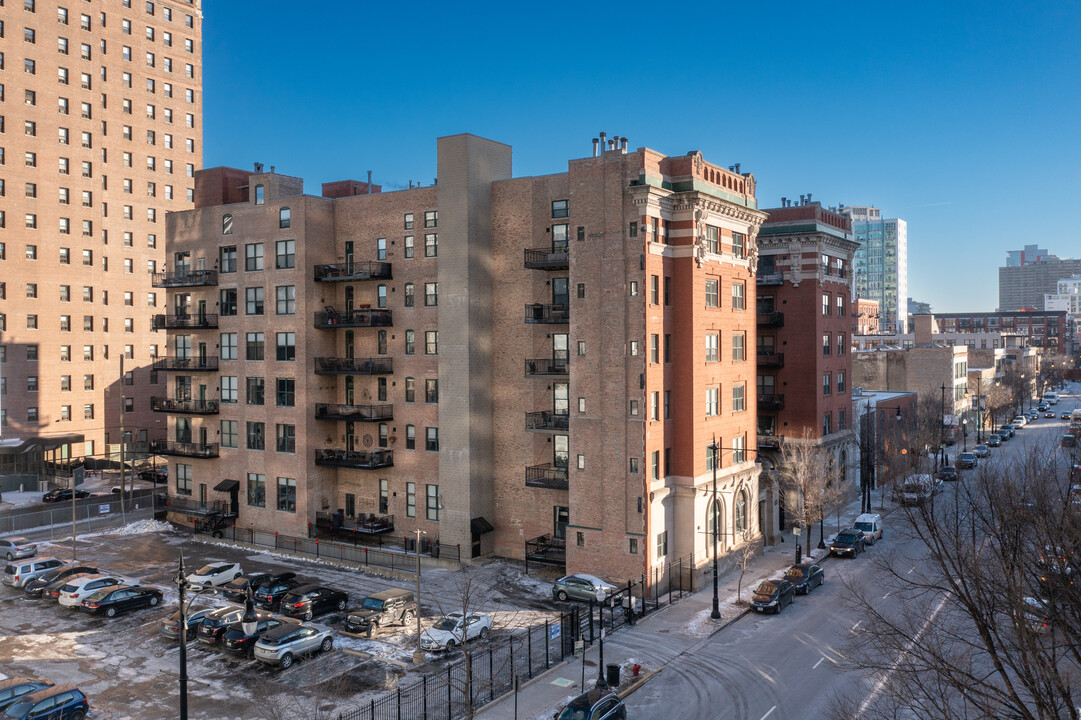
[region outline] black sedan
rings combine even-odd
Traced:
[[[957,481],[959,476],[957,470],[954,466],[946,465],[940,468],[937,474],[937,478],[944,481]]]
[[[254,648],[256,643],[267,631],[285,624],[300,626],[299,621],[289,618],[262,616],[258,621],[255,632],[251,635],[246,634],[241,623],[234,623],[225,630],[221,643],[223,651],[229,654],[249,658],[254,658]]]
[[[162,601],[162,592],[155,588],[139,586],[121,586],[97,591],[82,601],[81,606],[83,610],[93,614],[103,614],[109,617],[131,610],[156,606]]]
[[[824,582],[824,573],[821,567],[816,564],[803,564],[792,566],[785,574],[784,578],[794,586],[796,594],[802,594],[807,595],[810,591]]]
[[[241,576],[231,581],[222,587],[222,594],[229,601],[240,603],[245,602],[247,588],[251,587],[254,594],[262,585],[279,583],[286,580],[292,580],[297,576],[293,572],[277,573],[261,573]]]
[[[780,613],[783,607],[793,602],[795,595],[795,586],[783,577],[775,580],[763,581],[754,591],[752,597],[752,608],[757,612],[766,612],[771,611],[776,614]]]
[[[71,501],[74,491],[74,497],[80,499],[89,497],[90,493],[84,490],[73,490],[68,487],[63,489],[56,489],[44,494],[42,498],[42,502],[49,503]]]
[[[244,607],[225,607],[214,611],[206,615],[197,630],[197,637],[200,642],[213,645],[219,645],[228,627],[233,624],[241,621],[244,613]],[[258,611],[257,615],[260,620],[269,618],[270,614]]]
[[[255,592],[254,600],[257,606],[264,609],[274,611],[278,609],[285,594],[291,590],[304,584],[294,577],[279,580],[261,585]]]
[[[605,687],[591,690],[571,700],[556,716],[556,720],[583,720],[587,719],[608,720],[626,720],[626,708],[619,696],[609,688]]]
[[[49,571],[25,584],[24,591],[28,598],[41,598],[48,586],[58,582],[57,588],[67,583],[67,578],[80,574],[96,574],[99,570],[95,567],[76,564],[67,564]]]
[[[830,555],[844,556],[849,555],[854,558],[860,553],[865,552],[865,537],[862,531],[852,528],[843,531],[837,534],[830,545]]]
[[[298,587],[290,591],[282,600],[280,606],[281,613],[289,617],[300,618],[311,620],[314,616],[345,609],[348,601],[348,596],[346,592],[313,584]]]

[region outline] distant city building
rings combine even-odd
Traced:
[[[931,314],[931,307],[930,303],[916,301],[910,297],[908,299],[908,315],[914,315]]]
[[[885,332],[904,332],[907,328],[907,308],[903,304],[902,298],[907,299],[907,224],[904,220],[895,218],[883,218],[878,208],[862,206],[841,207],[839,211],[851,218],[853,236],[860,246],[855,255],[855,297],[878,300],[880,311],[880,325]]]
[[[1023,250],[1008,251],[1006,267],[1020,267],[1029,264],[1034,264],[1046,259],[1053,258],[1057,259],[1045,249],[1041,249],[1036,245],[1026,245]]]
[[[857,298],[855,302],[856,328],[856,333],[860,335],[872,335],[880,333],[879,302],[863,298]]]
[[[1056,293],[1045,295],[1045,310],[1050,311],[1062,311],[1067,313],[1071,320],[1075,329],[1081,320],[1081,274],[1058,280]],[[1065,352],[1076,353],[1078,349],[1077,345],[1078,339],[1075,332],[1072,346],[1064,346]]]
[[[933,315],[934,323],[931,332],[934,338],[928,342],[947,345],[962,344],[974,349],[988,349],[1018,347],[1037,347],[1057,351],[1068,352],[1075,340],[1075,323],[1065,311],[1032,311],[1009,313],[941,313]],[[853,336],[853,347],[858,350],[873,349],[879,347],[912,347],[921,344],[913,332],[901,333],[858,334]],[[930,316],[916,315],[914,321]]]
[[[1026,247],[1026,251],[1015,251],[1008,254],[1007,267],[999,267],[999,312],[1013,312],[1028,309],[1043,311],[1049,309],[1045,305],[1045,295],[1057,293],[1058,281],[1081,273],[1081,259],[1062,259],[1052,255],[1031,255],[1039,259],[1030,259],[1030,251]],[[1023,264],[1012,265],[1016,253],[1020,253],[1023,258]]]

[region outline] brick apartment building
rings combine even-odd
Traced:
[[[703,563],[713,474],[708,447],[715,439],[724,448],[717,474],[726,549],[759,533],[756,506],[754,366],[746,351],[755,341],[754,237],[765,215],[756,209],[753,176],[707,163],[698,152],[671,158],[643,148],[628,152],[626,139],[595,141],[593,156],[570,160],[566,173],[512,179],[510,146],[462,134],[438,139],[438,184],[393,192],[353,181],[325,184],[321,196],[304,195],[301,180],[277,174],[217,168],[197,173],[196,209],[168,216],[170,257],[168,337],[171,398],[154,401],[168,416],[173,498],[236,503],[239,525],[302,535],[318,513],[341,511],[345,517],[393,516],[398,537],[418,528],[469,555],[492,554],[522,558],[530,548],[564,548],[568,571],[587,569],[621,581],[693,551]]]
[[[164,433],[165,423],[152,411],[149,398],[159,378],[151,367],[163,339],[152,331],[151,316],[164,307],[165,293],[152,287],[152,276],[164,264],[166,213],[193,206],[194,174],[202,159],[201,3],[191,0],[98,0],[94,3],[65,0],[9,0],[0,7],[0,55],[4,60],[0,93],[0,307],[0,355],[3,434],[84,437],[69,449],[74,455],[103,455],[108,443],[120,443],[122,423],[127,437],[144,441]],[[126,378],[121,388],[121,358]]]
[[[811,442],[829,452],[841,477],[851,484],[856,479],[857,437],[852,428],[850,338],[857,322],[851,301],[853,260],[858,243],[853,240],[851,218],[804,198],[798,205],[783,200],[782,207],[767,210],[768,216],[759,233],[756,364],[757,368],[758,442],[764,466],[781,464],[783,443]],[[785,528],[784,499],[770,495],[762,508],[772,522],[765,523],[770,535]]]

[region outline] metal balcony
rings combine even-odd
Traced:
[[[184,314],[162,314],[154,315],[152,319],[152,330],[171,329],[218,329],[218,314],[194,314],[186,313]]]
[[[159,441],[150,442],[150,452],[157,455],[199,458],[219,458],[219,443],[204,444],[184,442],[164,441]]]
[[[569,416],[564,414],[556,414],[551,411],[542,411],[538,412],[529,412],[525,414],[525,429],[528,431],[561,431],[566,432],[569,428]]]
[[[758,394],[757,405],[758,410],[773,411],[784,410],[784,394]]]
[[[524,319],[527,324],[564,324],[569,323],[569,307],[565,304],[525,304],[525,315]]]
[[[389,467],[393,467],[393,452],[389,450],[375,450],[371,452],[360,452],[335,449],[321,449],[315,451],[315,465],[361,469],[375,469]]]
[[[555,270],[569,268],[569,244],[558,244],[548,248],[524,249],[524,267],[528,269]]]
[[[772,435],[761,435],[757,435],[757,445],[760,450],[780,450],[783,440],[780,436]]]
[[[203,356],[199,357],[168,357],[156,359],[151,367],[155,371],[183,371],[192,372],[217,371],[219,367],[217,356]]]
[[[346,311],[338,311],[328,307],[325,311],[315,313],[315,319],[314,324],[315,328],[384,327],[388,327],[392,325],[391,311],[384,309],[375,309],[365,308]]]
[[[393,419],[393,404],[377,405],[351,405],[318,403],[315,407],[315,419],[322,420],[357,422],[376,422]]]
[[[541,465],[526,467],[525,484],[528,487],[562,490],[569,490],[568,471],[565,467],[557,467],[549,463]]]
[[[348,262],[332,264],[316,265],[314,269],[314,278],[315,282],[361,281],[375,279],[392,279],[392,267],[390,262]]]
[[[181,270],[172,272],[167,271],[155,273],[152,278],[152,285],[156,288],[191,287],[206,286],[218,286],[218,272],[214,270]]]
[[[166,397],[151,397],[151,407],[153,411],[180,414],[219,414],[219,400],[178,399]]]
[[[784,353],[758,353],[756,357],[758,367],[769,368],[784,368]]]
[[[526,359],[524,362],[526,376],[569,376],[569,364],[567,359],[540,358],[538,359]]]
[[[779,271],[778,272],[757,274],[756,279],[756,285],[769,286],[783,285],[784,281],[784,273]]]
[[[784,312],[774,311],[776,312],[757,313],[757,326],[762,327],[775,327],[779,328],[784,326]]]
[[[336,374],[357,375],[385,375],[393,373],[393,363],[391,357],[367,358],[344,358],[316,357],[315,362],[315,374],[332,375]]]

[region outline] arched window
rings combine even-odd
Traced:
[[[255,205],[262,205],[264,202],[264,186],[260,184],[255,186]]]
[[[231,235],[233,232],[233,216],[230,214],[224,214],[222,221],[222,235]]]
[[[282,207],[279,211],[279,227],[283,229],[290,228],[291,222],[291,212],[289,207]]]
[[[747,531],[747,503],[746,492],[741,489],[738,493],[736,497],[734,517],[735,531],[738,535]]]
[[[719,500],[714,499],[707,508],[706,529],[706,540],[707,548],[713,548],[713,543],[714,531],[716,528],[717,536],[718,546],[723,546],[723,525],[721,505]]]

